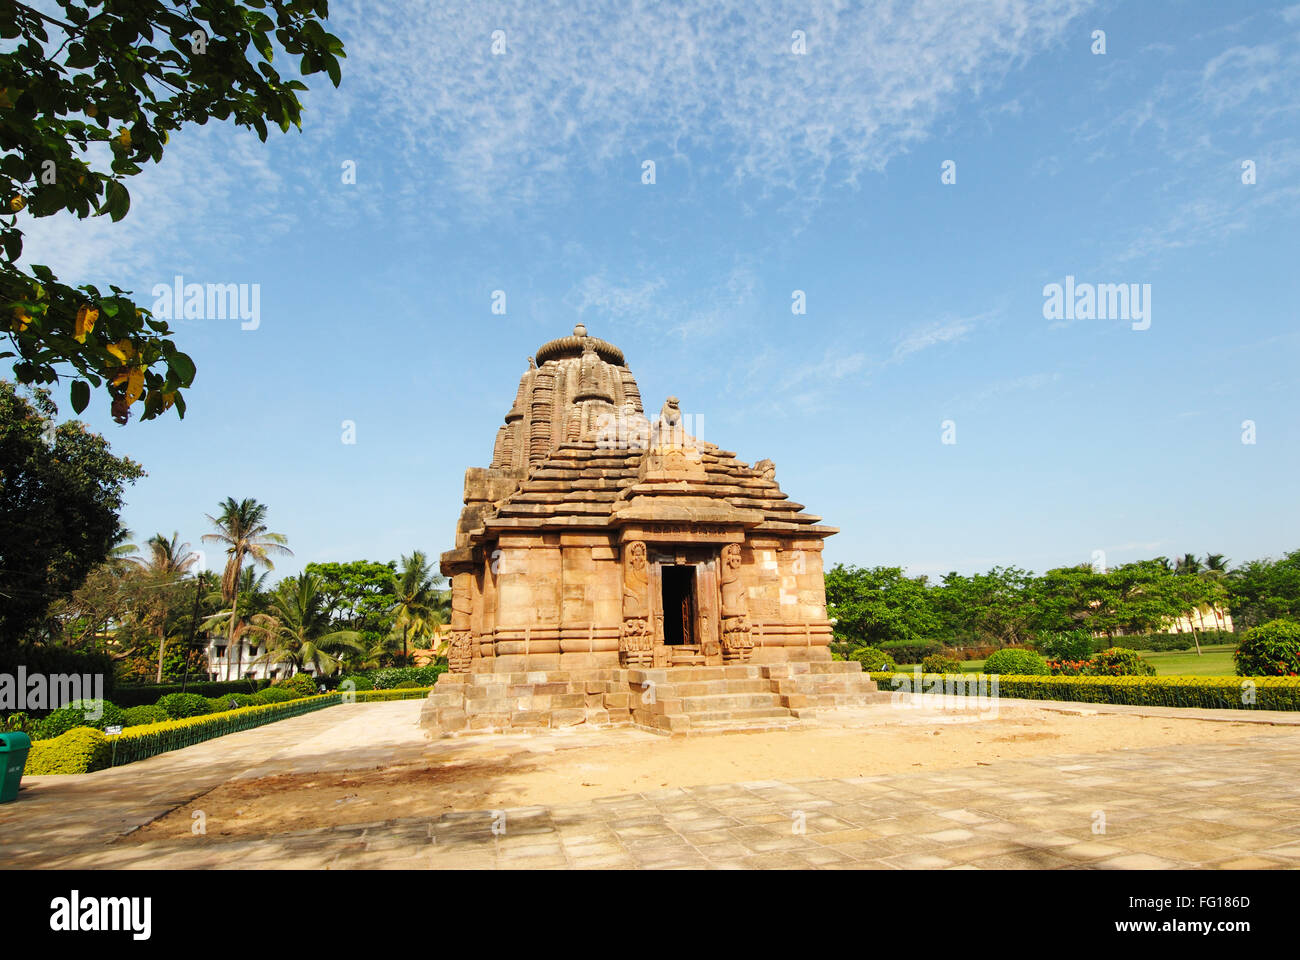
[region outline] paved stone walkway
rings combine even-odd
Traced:
[[[562,806],[468,812],[301,831],[259,841],[198,837],[138,844],[108,842],[233,777],[408,762],[437,752],[412,723],[410,702],[334,708],[84,777],[34,777],[20,802],[0,807],[0,865],[30,867],[265,868],[852,868],[1263,868],[1300,866],[1300,732],[1221,743],[1001,761],[975,767],[856,778],[787,782],[768,781],[669,789]]]

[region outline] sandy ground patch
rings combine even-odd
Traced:
[[[552,806],[664,788],[755,781],[854,777],[991,764],[1003,759],[1082,754],[1165,745],[1232,742],[1249,737],[1294,734],[1294,728],[1255,724],[1109,714],[1076,716],[1035,709],[1003,709],[995,720],[919,712],[901,719],[898,712],[878,709],[842,712],[830,725],[767,733],[667,739],[633,730],[431,741],[421,760],[365,769],[312,773],[290,773],[230,780],[120,841],[130,843],[189,837],[193,810],[204,811],[209,837],[252,838],[287,832],[408,817],[436,817],[447,811]]]

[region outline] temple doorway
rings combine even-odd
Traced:
[[[662,599],[664,644],[672,646],[689,646],[699,642],[696,633],[695,565],[665,565],[662,569]]]

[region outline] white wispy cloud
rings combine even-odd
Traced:
[[[414,176],[445,188],[439,195],[498,209],[571,194],[575,182],[590,171],[624,163],[633,183],[642,157],[709,155],[721,179],[763,190],[789,189],[805,197],[827,182],[851,182],[925,137],[936,118],[999,81],[1007,71],[1058,40],[1087,0],[882,1],[862,5],[691,1],[671,5],[574,0],[512,4],[456,1],[433,4],[343,2],[332,7],[350,53],[345,74],[346,106],[325,98],[320,109],[364,123],[409,160]],[[796,29],[806,35],[807,55],[791,52]],[[503,31],[506,53],[493,56],[492,36]]]
[[[892,356],[894,362],[902,361],[911,355],[936,345],[955,342],[964,339],[975,327],[977,318],[958,318],[946,319],[918,327],[904,333],[897,340]]]

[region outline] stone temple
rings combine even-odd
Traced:
[[[856,662],[832,662],[822,566],[823,540],[836,532],[782,492],[770,460],[748,465],[730,452],[692,436],[673,396],[654,418],[645,415],[639,389],[621,351],[578,325],[572,335],[545,343],[529,361],[495,441],[490,467],[468,469],[454,548],[441,556],[441,571],[452,581],[450,671],[440,677],[423,710],[422,723],[436,733],[456,734],[589,724],[635,726],[670,734],[779,727],[808,719],[819,708],[862,703],[879,696]]]

